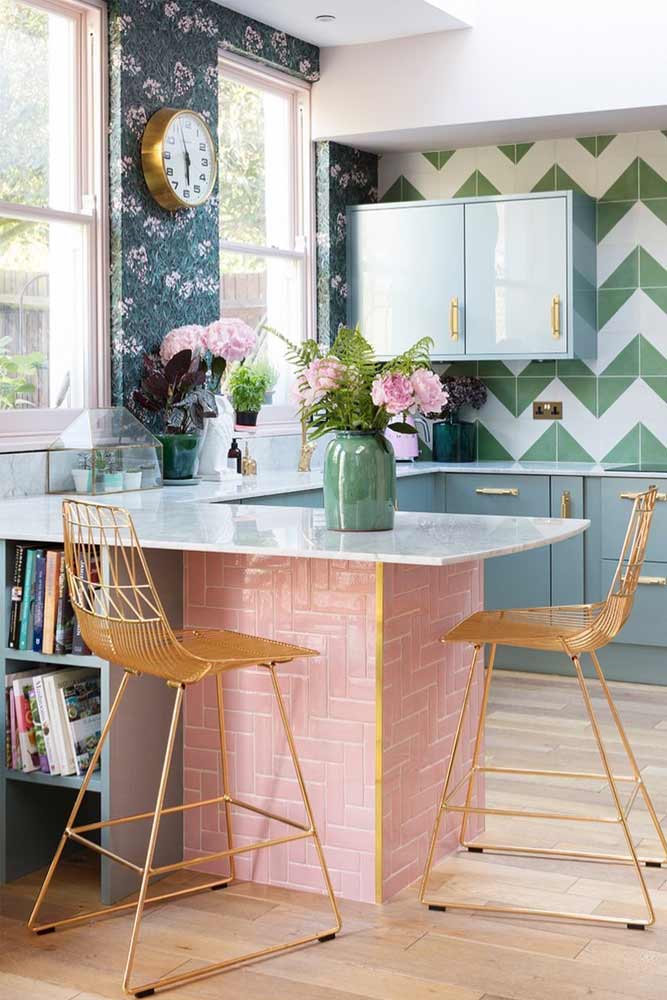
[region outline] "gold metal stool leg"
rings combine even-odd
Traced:
[[[667,862],[667,838],[657,815],[654,805],[644,782],[632,748],[622,723],[610,690],[595,651],[590,652],[596,673],[620,738],[631,766],[634,777],[638,785],[658,837],[665,857],[658,859],[648,859],[640,858],[639,860],[648,867],[660,867]]]
[[[229,765],[225,731],[224,712],[223,677],[221,672],[217,674],[216,682],[217,701],[221,758],[221,778],[224,801],[226,828],[228,846],[231,852],[234,847],[232,820],[232,810],[229,777]],[[235,854],[229,854],[230,880],[235,880]],[[225,883],[221,883],[220,888],[224,887]]]
[[[274,664],[259,664],[269,670],[282,723],[286,736],[307,818],[307,825],[303,825],[264,810],[230,796],[227,792],[217,801],[224,800],[226,805],[236,805],[268,818],[280,821],[297,828],[301,833],[276,838],[244,847],[229,846],[229,850],[154,869],[152,863],[161,815],[174,809],[162,809],[175,737],[177,731],[183,689],[178,690],[160,785],[138,903],[129,905],[137,906],[123,985],[125,991],[140,998],[153,994],[156,990],[179,985],[205,978],[229,968],[318,941],[323,942],[333,939],[342,926],[341,920],[303,777],[285,707],[278,683]],[[335,920],[334,926],[285,943],[273,945],[252,953],[209,964],[194,970],[138,985],[129,985],[136,950],[144,905],[150,876],[183,869],[205,861],[223,857],[233,858],[237,854],[298,840],[310,838],[314,841],[326,889]],[[227,786],[228,774],[222,780]],[[223,722],[221,738],[225,735]]]
[[[469,808],[471,804],[475,777],[478,770],[488,703],[495,661],[496,649],[496,644],[492,644],[486,674],[479,720],[476,734],[470,773],[467,784],[465,805]],[[460,845],[474,851],[474,846],[467,844],[465,840],[468,812],[464,811],[462,817],[459,838]]]
[[[88,788],[113,722],[125,692],[131,672],[125,670],[103,729],[71,811],[65,828],[60,840],[29,918],[27,926],[37,934],[43,934],[54,931],[61,924],[70,922],[66,920],[58,921],[42,925],[37,925],[37,918],[65,846],[71,835],[71,831]]]
[[[475,669],[481,646],[475,645],[459,715],[442,791],[436,815],[425,868],[420,887],[419,900],[432,908],[441,908],[434,902],[430,905],[425,898],[436,849],[442,817],[445,810],[449,787],[454,768],[457,753],[470,698]],[[464,782],[472,775],[467,775],[463,780]]]

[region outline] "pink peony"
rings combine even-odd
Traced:
[[[376,406],[384,408],[390,414],[395,415],[414,411],[416,404],[413,387],[410,378],[398,373],[378,375],[372,383],[371,392],[372,401]]]
[[[173,329],[164,338],[160,347],[160,357],[165,364],[175,355],[181,351],[188,349],[195,354],[203,349],[203,340],[204,328],[198,325],[192,324]]]
[[[299,401],[306,406],[310,406],[319,401],[330,391],[336,389],[340,385],[345,371],[344,365],[335,357],[331,356],[323,358],[316,358],[298,375],[296,394]]]
[[[418,369],[412,375],[410,380],[413,388],[416,401],[421,412],[425,414],[440,413],[448,399],[448,394],[443,388],[439,377],[433,372],[426,369]]]
[[[205,349],[209,350],[213,356],[222,358],[230,362],[243,360],[256,348],[257,338],[251,327],[239,318],[222,318],[211,323],[203,332],[203,341]]]

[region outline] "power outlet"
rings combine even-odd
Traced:
[[[533,419],[538,420],[560,420],[563,416],[563,410],[561,401],[533,401]]]

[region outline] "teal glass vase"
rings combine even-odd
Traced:
[[[164,434],[157,436],[163,447],[163,479],[168,480],[185,480],[194,478],[200,443],[200,434]]]
[[[433,460],[437,462],[459,463],[472,462],[476,460],[476,428],[474,423],[461,421],[441,421],[433,424]]]
[[[327,447],[324,460],[324,500],[326,527],[331,530],[344,531],[379,531],[393,529],[396,498],[396,464],[392,445],[383,435],[372,432],[352,431],[338,431]]]

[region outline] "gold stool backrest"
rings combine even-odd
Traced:
[[[644,560],[648,538],[657,498],[657,487],[651,486],[647,491],[638,494],[635,498],[618,563],[602,612],[596,620],[594,630],[600,636],[604,636],[605,644],[616,636],[628,619],[632,608]]]
[[[84,640],[93,653],[129,669],[151,674],[180,683],[192,681],[207,672],[206,665],[189,654],[178,641],[167,619],[129,513],[122,508],[66,499],[63,504],[64,554],[70,596]]]

